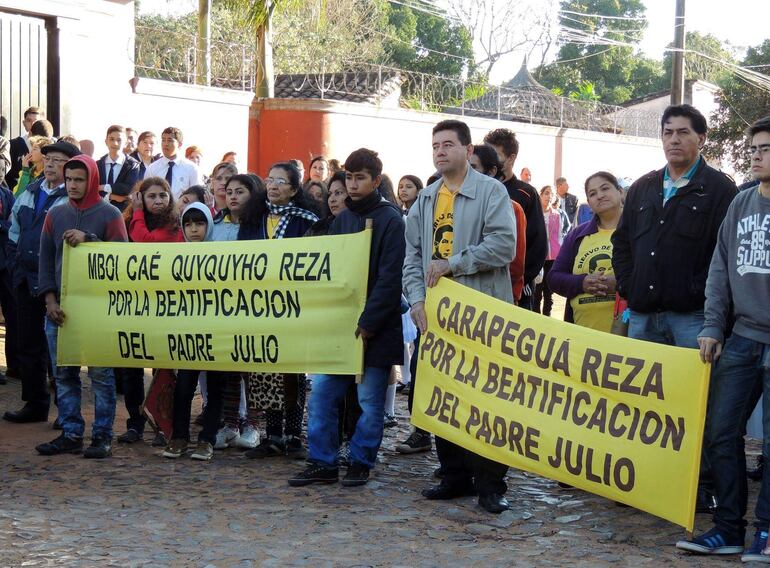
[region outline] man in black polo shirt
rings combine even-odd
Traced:
[[[537,192],[533,186],[518,179],[513,172],[513,168],[519,149],[519,144],[515,137],[515,133],[508,129],[501,129],[491,130],[484,138],[484,143],[494,148],[503,166],[503,183],[511,199],[518,203],[523,209],[527,218],[526,235],[526,249],[524,279],[524,290],[518,305],[526,309],[534,309],[532,300],[535,286],[534,281],[542,269],[547,255],[548,247],[548,241],[541,203]]]

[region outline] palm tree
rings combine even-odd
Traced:
[[[224,4],[236,14],[244,27],[254,32],[256,36],[258,56],[255,60],[255,70],[256,84],[255,95],[259,98],[269,98],[274,96],[274,83],[272,33],[272,19],[276,10],[285,10],[302,9],[304,4],[303,0],[222,0]],[[212,0],[199,0],[201,7]],[[319,0],[324,6],[324,0]]]

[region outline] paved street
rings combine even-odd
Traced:
[[[181,567],[280,566],[586,566],[683,566],[740,565],[736,557],[724,561],[689,557],[678,553],[672,544],[685,533],[670,523],[577,490],[562,490],[554,482],[515,471],[510,472],[508,497],[514,508],[497,517],[480,510],[473,497],[442,503],[422,500],[420,490],[432,483],[431,474],[436,464],[435,453],[404,457],[394,451],[395,443],[407,434],[406,397],[398,395],[399,427],[387,431],[373,480],[366,487],[316,486],[299,489],[288,488],[285,479],[303,464],[280,459],[249,461],[236,450],[219,451],[211,463],[164,459],[148,443],[116,447],[113,458],[102,461],[85,460],[80,456],[40,457],[33,450],[34,445],[57,436],[48,424],[15,425],[0,420],[0,566],[177,566]],[[0,388],[0,412],[18,406],[21,384],[13,380]],[[116,433],[123,433],[126,413],[119,396]],[[698,517],[699,528],[708,527],[708,517]],[[90,429],[90,402],[86,414]],[[92,394],[86,387],[85,400]]]

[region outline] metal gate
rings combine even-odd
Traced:
[[[24,110],[31,106],[38,106],[47,110],[48,96],[48,33],[44,19],[0,12],[0,112],[8,121],[8,130],[5,137],[12,138],[24,134],[22,124]]]

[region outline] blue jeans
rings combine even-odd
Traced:
[[[58,326],[46,317],[45,324],[45,330],[55,378],[59,417],[64,435],[70,438],[80,438],[84,437],[85,423],[81,413],[81,391],[80,368],[71,366],[61,367],[56,365]],[[88,367],[88,373],[91,383],[95,401],[92,437],[106,437],[111,439],[113,435],[113,426],[116,409],[116,393],[114,372],[112,368],[94,367]]]
[[[718,505],[714,517],[715,524],[726,533],[742,536],[745,531],[745,519],[748,500],[743,431],[745,423],[752,411],[755,398],[753,392],[758,382],[762,383],[764,397],[763,402],[763,454],[766,464],[770,464],[770,345],[757,342],[734,333],[726,341],[723,352],[712,373],[709,411],[706,424],[706,447],[714,477]],[[770,525],[770,473],[763,476],[755,511],[756,527],[766,531]]]
[[[309,407],[308,430],[309,461],[331,468],[337,468],[336,459],[339,446],[338,413],[340,404],[344,399],[349,386],[355,380],[350,376],[326,375],[315,375]],[[383,436],[384,422],[384,404],[390,370],[390,367],[365,367],[363,382],[357,386],[358,400],[362,412],[350,442],[350,460],[373,469]]]
[[[697,337],[703,328],[704,318],[703,310],[682,313],[669,311],[648,313],[630,312],[628,335],[630,338],[687,348],[699,348]]]

